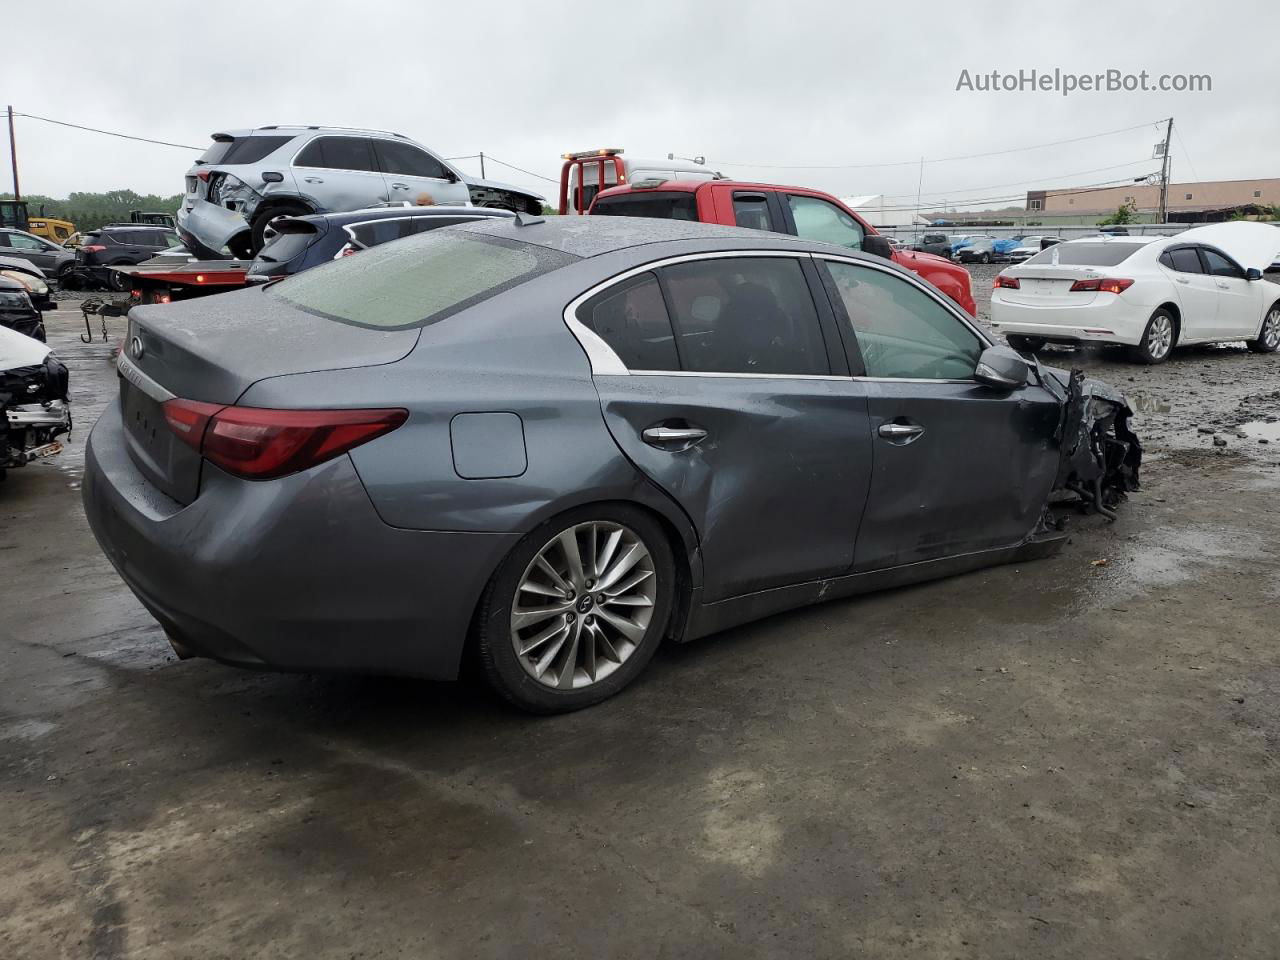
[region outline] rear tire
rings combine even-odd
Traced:
[[[256,257],[264,244],[264,232],[271,221],[279,217],[308,215],[313,212],[304,204],[297,201],[273,203],[256,214],[251,225],[249,257]]]
[[[1171,354],[1177,339],[1177,325],[1171,313],[1163,307],[1155,311],[1149,320],[1139,345],[1129,347],[1129,356],[1135,362],[1149,365],[1153,365],[1165,362]]]
[[[979,261],[984,265],[991,264],[991,257],[988,253],[984,253],[980,256]]]
[[[677,588],[672,547],[659,523],[642,510],[625,504],[602,504],[579,508],[544,523],[522,539],[501,564],[480,598],[475,624],[479,658],[491,687],[504,699],[523,710],[543,714],[572,711],[598,703],[623,689],[641,673],[665,635]],[[513,618],[513,609],[528,612]],[[568,543],[579,560],[575,565]]]
[[[116,270],[108,270],[107,284],[111,290],[122,292],[131,289],[131,280],[125,275]],[[122,262],[117,266],[130,265],[129,263]]]
[[[1016,335],[1007,335],[1006,339],[1011,348],[1021,353],[1035,353],[1045,348],[1046,342],[1044,338],[1031,337]]]
[[[1257,339],[1247,341],[1248,350],[1259,353],[1273,353],[1280,347],[1280,302],[1272,305],[1264,319]]]

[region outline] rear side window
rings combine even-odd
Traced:
[[[826,266],[843,305],[860,351],[867,376],[881,378],[924,379],[971,379],[983,346],[977,335],[938,302],[904,279],[881,270],[842,262],[827,262]]]
[[[415,222],[408,218],[395,218],[356,224],[346,228],[347,232],[353,236],[356,241],[365,247],[371,247],[394,240],[410,236],[415,233]]]
[[[294,161],[295,166],[343,170],[374,172],[376,169],[370,143],[366,138],[354,137],[327,136],[315,139],[303,149]]]
[[[672,329],[659,284],[652,272],[636,276],[611,287],[584,304],[577,313],[579,321],[603,339],[630,370],[674,371],[680,369]]]
[[[239,137],[226,142],[215,141],[200,158],[204,164],[248,164],[260,161],[293,138],[292,136],[272,136],[261,136]]]
[[[1203,268],[1195,248],[1180,248],[1164,252],[1160,259],[1161,263],[1167,267],[1178,272],[1192,274],[1203,274]]]
[[[602,198],[591,210],[592,215],[628,216],[689,221],[697,221],[696,195],[690,192],[645,192]]]
[[[317,238],[319,234],[313,224],[296,221],[277,221],[276,232],[263,246],[256,258],[260,261],[270,263],[287,263],[303,253]]]
[[[574,262],[577,258],[559,251],[493,237],[450,231],[435,231],[410,237],[401,243],[388,244],[308,270],[272,285],[266,293],[310,312],[344,323],[379,329],[399,329],[424,326],[443,319],[539,275]]]
[[[800,264],[796,259],[753,257],[693,261],[662,268],[679,355],[685,371],[787,375],[822,375],[831,372],[817,312]]]
[[[1025,265],[1100,266],[1115,266],[1127,259],[1142,246],[1128,241],[1115,243],[1074,241],[1055,245],[1028,259]]]
[[[733,206],[735,218],[735,224],[740,227],[770,231],[776,231],[769,208],[767,198],[765,194],[736,192],[733,196]]]
[[[382,172],[396,175],[440,179],[447,179],[447,173],[443,165],[438,160],[417,147],[404,142],[381,140],[373,140],[373,146]]]

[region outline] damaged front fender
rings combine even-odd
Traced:
[[[1142,452],[1141,444],[1129,425],[1133,410],[1124,395],[1104,382],[1085,377],[1082,371],[1075,370],[1064,380],[1048,372],[1044,380],[1052,378],[1063,391],[1062,411],[1056,435],[1061,454],[1054,491],[1074,493],[1089,508],[1114,521],[1116,517],[1114,509],[1131,492],[1139,489]]]

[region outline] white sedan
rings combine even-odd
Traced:
[[[1243,340],[1256,352],[1274,352],[1280,345],[1280,283],[1263,274],[1280,253],[1280,229],[1261,223],[1232,222],[1193,229],[1173,237],[1116,236],[1076,240],[1052,246],[1021,264],[1006,269],[995,278],[991,306],[992,327],[1016,349],[1035,350],[1047,343],[1114,343],[1127,345],[1135,361],[1151,364],[1165,361],[1175,346]]]

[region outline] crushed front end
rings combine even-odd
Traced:
[[[68,369],[51,354],[47,354],[40,363],[0,370],[0,477],[7,468],[24,466],[32,461],[58,453],[62,449],[58,438],[70,432],[72,423],[68,400]]]
[[[1053,491],[1075,494],[1088,510],[1095,511],[1111,520],[1117,519],[1114,508],[1138,488],[1142,453],[1141,443],[1128,424],[1134,412],[1123,394],[1103,382],[1085,377],[1082,371],[1076,370],[1064,378],[1058,371],[1046,372],[1045,380],[1053,379],[1064,390],[1062,411],[1056,437],[1062,455]]]

